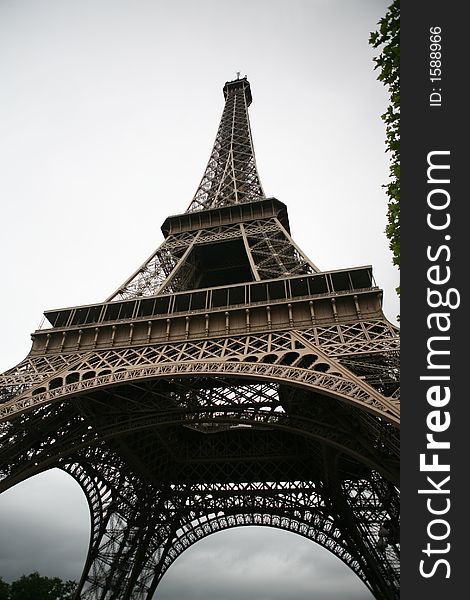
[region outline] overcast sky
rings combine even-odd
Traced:
[[[385,229],[387,200],[382,186],[388,178],[384,125],[380,118],[388,103],[387,91],[376,79],[368,38],[390,2],[379,0],[171,0],[0,0],[0,144],[2,225],[0,243],[2,290],[0,371],[18,363],[30,349],[30,333],[38,327],[43,310],[103,301],[162,243],[161,224],[168,215],[185,211],[206,167],[223,108],[222,85],[239,71],[251,82],[253,98],[250,114],[258,169],[265,192],[287,204],[293,238],[321,270],[373,264],[377,284],[384,289],[384,312],[396,323],[398,272],[392,265]],[[363,599],[371,597],[360,581],[339,561],[310,542],[286,533],[249,528],[212,535],[186,552],[167,573],[161,586],[159,598],[238,600],[328,598]],[[25,483],[0,498],[0,575],[9,580],[31,570],[77,579],[87,550],[87,504],[75,484],[56,471]],[[58,501],[70,511],[52,507]]]

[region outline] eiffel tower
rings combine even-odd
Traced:
[[[375,284],[370,266],[321,272],[292,240],[286,206],[263,192],[256,166],[248,113],[252,98],[248,79],[240,77],[223,85],[225,105],[213,148],[201,181],[186,212],[167,218],[162,226],[164,242],[105,302],[45,312],[47,326],[32,333],[32,350],[21,363],[0,376],[0,492],[52,467],[63,469],[77,481],[87,498],[91,516],[90,545],[76,598],[102,600],[151,599],[167,569],[183,551],[207,535],[232,527],[263,524],[305,536],[335,554],[358,575],[377,599],[399,598],[399,464],[398,331],[382,314],[382,291]]]

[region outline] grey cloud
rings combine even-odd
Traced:
[[[57,470],[52,470],[20,484],[0,496],[0,576],[9,581],[34,571],[49,576],[59,576],[64,579],[77,579],[83,567],[89,542],[89,517],[88,508],[84,495],[75,482],[67,475]]]
[[[215,598],[220,600],[300,600],[315,598],[319,600],[330,600],[341,598],[348,600],[364,600],[372,597],[361,581],[344,565],[336,558],[310,541],[290,533],[267,528],[249,527],[217,533],[199,542],[183,554],[169,570],[162,581],[158,596],[160,600],[185,599],[199,600]]]

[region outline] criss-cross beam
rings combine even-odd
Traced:
[[[41,407],[22,414],[3,424],[2,438],[9,441],[0,447],[0,462],[5,465],[0,483],[0,489],[4,489],[45,469],[64,463],[70,454],[79,449],[96,446],[107,440],[133,434],[136,440],[145,440],[144,431],[162,432],[180,426],[202,432],[229,431],[231,427],[238,426],[261,428],[268,432],[278,431],[287,436],[293,433],[307,439],[327,444],[388,477],[392,481],[398,482],[399,439],[396,427],[359,409],[306,390],[273,383],[254,383],[247,380],[236,383],[230,379],[211,379],[206,376],[194,379],[147,381],[123,384],[80,395],[63,402]],[[158,451],[159,460],[166,469],[161,447]],[[144,446],[141,451],[146,454],[147,450]]]
[[[252,100],[250,86],[246,77],[226,83],[224,87],[225,105],[215,142],[204,174],[193,199],[188,208],[188,212],[203,210],[248,202],[265,197],[257,170],[248,113],[248,108]]]
[[[191,480],[180,479],[173,484],[152,482],[143,483],[142,473],[135,473],[135,448],[124,448],[122,442],[107,450],[102,449],[76,457],[78,462],[63,467],[75,477],[90,498],[106,496],[107,504],[99,499],[89,503],[96,534],[91,539],[87,565],[80,586],[80,598],[103,600],[135,598],[150,600],[161,578],[181,552],[204,537],[221,530],[242,525],[262,525],[280,528],[302,535],[323,546],[347,564],[378,597],[398,599],[398,557],[396,533],[397,521],[396,509],[398,498],[396,491],[378,473],[365,469],[360,477],[345,472],[346,464],[338,465],[343,473],[341,484],[331,468],[340,459],[335,453],[319,454],[310,453],[309,467],[313,480],[306,477],[305,464],[291,461],[291,469],[273,469],[271,463],[263,463],[265,470],[257,468],[258,479],[246,470],[241,482],[227,477],[227,455],[203,467],[204,458],[196,456],[186,470]],[[389,537],[386,550],[377,544],[385,524]],[[206,470],[211,470],[211,481],[207,481]],[[243,459],[235,452],[231,460]],[[245,443],[244,454],[249,454]]]

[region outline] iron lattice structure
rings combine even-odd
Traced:
[[[264,195],[257,172],[247,110],[252,96],[246,77],[224,84],[225,109],[205,174],[186,213],[167,218],[162,227],[165,240],[153,255],[103,303],[45,312],[49,327],[35,331],[29,356],[1,376],[1,453],[0,492],[50,467],[59,467],[76,479],[88,499],[91,516],[90,545],[77,598],[98,600],[150,599],[169,566],[187,548],[207,535],[227,528],[246,525],[266,525],[298,533],[329,549],[355,572],[378,599],[399,598],[399,470],[398,331],[383,316],[380,290],[375,284],[369,266],[322,273],[292,241],[285,204]]]

